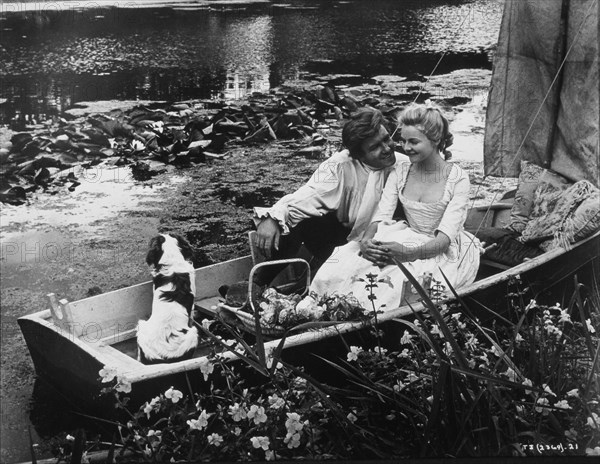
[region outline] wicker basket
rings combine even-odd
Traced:
[[[254,288],[252,284],[254,279],[254,275],[259,268],[271,266],[278,266],[284,264],[300,263],[306,267],[306,283],[304,291],[301,296],[307,294],[310,283],[310,267],[307,261],[299,258],[293,258],[295,259],[276,260],[257,264],[251,269],[248,281],[248,290],[246,302],[241,307],[234,307],[221,302],[217,307],[217,314],[226,321],[234,321],[238,322],[246,328],[253,332],[256,332],[256,323],[254,313],[255,310],[253,302],[257,300],[253,292]],[[271,336],[281,336],[287,331],[283,326],[277,325],[269,325],[261,324],[261,331],[264,335]],[[250,309],[249,313],[245,308]]]
[[[238,322],[246,328],[253,332],[256,332],[256,327],[254,314],[250,313],[239,308],[235,308],[222,303],[217,306],[217,314],[226,321],[231,321],[233,320]],[[271,336],[280,336],[284,334],[286,330],[284,327],[276,325],[277,326],[266,325],[262,324],[261,327],[261,331],[264,335]]]

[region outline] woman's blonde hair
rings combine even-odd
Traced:
[[[415,127],[422,132],[430,140],[437,145],[440,152],[444,154],[446,160],[450,159],[452,155],[447,149],[453,142],[453,136],[449,130],[449,122],[438,106],[429,103],[427,104],[413,104],[407,107],[401,114],[398,121],[400,126],[411,126]]]

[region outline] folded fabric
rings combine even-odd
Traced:
[[[560,191],[566,189],[570,184],[568,180],[558,174],[527,161],[521,161],[521,170],[518,181],[518,185],[510,215],[510,220],[506,227],[508,229],[517,232],[522,232],[526,227],[534,207],[534,201],[535,193],[540,184],[544,184],[546,189],[551,190]]]
[[[533,208],[530,220],[521,235],[520,239],[523,243],[532,242],[541,242],[550,238],[552,242],[544,243],[543,247],[546,251],[561,246],[565,247],[569,244],[591,234],[600,226],[599,222],[600,196],[599,190],[587,180],[580,180],[565,190],[557,190],[541,184],[536,191]]]
[[[504,265],[513,266],[520,264],[526,259],[531,259],[543,253],[543,250],[534,245],[522,243],[518,239],[519,233],[503,228],[488,227],[477,230],[467,230],[475,235],[480,241],[485,242],[485,246],[488,247],[493,244],[498,245],[486,251],[484,258]]]

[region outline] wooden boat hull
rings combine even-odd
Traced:
[[[18,321],[30,352],[38,375],[69,396],[83,399],[87,402],[97,402],[102,385],[98,373],[103,366],[115,367],[132,382],[132,395],[143,401],[172,385],[187,390],[189,385],[195,389],[207,388],[208,384],[199,370],[209,349],[198,351],[193,359],[170,364],[143,365],[135,359],[135,326],[138,320],[148,317],[151,311],[152,283],[148,282],[71,303],[62,301],[59,306],[23,317]],[[519,275],[523,287],[529,287],[531,299],[571,283],[573,274],[577,273],[580,281],[591,283],[597,282],[600,275],[600,231],[568,250],[557,249],[516,266],[479,279],[457,292],[472,312],[484,319],[493,311],[503,314],[507,309],[507,294],[511,280]],[[283,356],[287,361],[305,366],[308,370],[324,380],[328,371],[316,358],[315,354],[330,358],[339,356],[344,357],[348,346],[369,344],[369,332],[360,322],[346,322],[335,326],[288,336]],[[243,257],[196,270],[197,303],[209,314],[214,314],[214,306],[218,301],[216,290],[222,283],[246,280],[252,267],[252,258]],[[387,337],[386,341],[392,348],[404,329],[395,319],[410,316],[424,307],[419,302],[387,311],[379,317]],[[500,226],[507,216],[510,204],[497,208],[472,210],[470,220],[486,225]],[[267,346],[275,347],[280,342],[276,339],[267,342]],[[481,270],[482,275],[489,271],[484,265]],[[226,354],[232,361],[236,359],[230,352]],[[219,377],[212,374],[210,382]]]

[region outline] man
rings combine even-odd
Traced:
[[[294,257],[303,242],[316,259],[312,266],[317,267],[330,257],[335,247],[346,244],[349,240],[359,240],[370,222],[381,196],[386,179],[396,163],[394,145],[381,112],[372,108],[362,108],[353,114],[343,128],[342,141],[346,149],[337,153],[321,164],[306,184],[293,193],[283,197],[271,208],[256,207],[254,220],[257,227],[257,239],[255,244],[267,259],[281,259]]]

